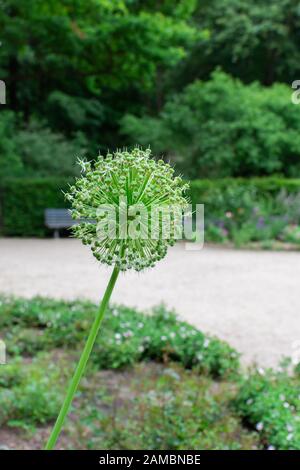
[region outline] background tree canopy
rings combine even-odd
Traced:
[[[271,3],[266,0],[142,0],[37,0],[29,5],[27,0],[6,0],[0,7],[0,78],[5,81],[7,89],[7,105],[0,108],[0,179],[10,176],[76,175],[75,161],[79,154],[91,158],[99,151],[133,145],[137,142],[147,145],[151,144],[156,151],[175,161],[180,169],[188,176],[199,177],[268,175],[275,172],[294,177],[298,174],[300,153],[297,108],[290,103],[290,83],[300,75],[300,8],[297,0],[276,0]]]

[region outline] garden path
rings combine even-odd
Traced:
[[[294,354],[300,349],[300,253],[288,252],[252,251],[207,247],[200,251],[186,251],[183,243],[171,249],[166,258],[154,268],[144,273],[129,273],[120,277],[113,295],[113,302],[135,306],[145,309],[163,302],[168,306],[176,309],[182,317],[204,331],[212,333],[228,341],[242,353],[243,362],[247,364],[256,360],[261,366],[273,366],[278,364],[281,357]],[[65,299],[86,298],[98,302],[110,276],[110,269],[99,265],[92,256],[88,248],[81,245],[79,241],[72,239],[4,239],[0,240],[0,293],[29,297],[39,295]]]

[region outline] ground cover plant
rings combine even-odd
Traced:
[[[214,337],[206,335],[187,323],[180,320],[173,311],[169,311],[163,306],[156,307],[150,314],[144,314],[132,308],[121,306],[114,306],[109,308],[102,325],[103,331],[103,341],[97,342],[91,361],[100,368],[117,369],[131,365],[137,362],[154,360],[161,362],[173,360],[188,368],[196,367],[201,371],[205,372],[217,377],[229,376],[237,372],[239,363],[237,352],[226,343]],[[91,321],[95,315],[98,308],[90,302],[80,301],[69,302],[40,298],[28,300],[3,298],[1,302],[0,325],[1,332],[6,341],[7,353],[13,357],[21,355],[28,357],[34,357],[37,352],[61,348],[68,349],[73,351],[80,348],[87,335]]]
[[[244,378],[236,398],[235,399],[235,406],[241,416],[250,427],[257,430],[261,435],[261,439],[270,448],[274,448],[284,450],[299,450],[300,446],[300,378],[296,371],[291,376],[284,367],[282,371],[263,370],[259,369]]]
[[[125,306],[110,306],[103,323],[103,340],[97,343],[81,385],[77,393],[63,432],[58,442],[58,448],[71,449],[157,449],[300,449],[299,426],[299,401],[300,379],[297,369],[293,372],[283,368],[275,371],[254,368],[246,373],[240,368],[238,353],[226,343],[203,333],[180,319],[172,312],[161,306],[146,314]],[[68,302],[42,298],[30,299],[0,298],[0,330],[8,351],[7,365],[0,367],[0,446],[7,448],[41,448],[50,431],[63,398],[65,383],[78,358],[97,306],[87,301]]]

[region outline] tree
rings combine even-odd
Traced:
[[[183,62],[177,77],[181,82],[186,84],[198,78],[206,79],[213,70],[218,66],[228,73],[237,77],[248,83],[257,80],[266,85],[270,85],[276,81],[290,83],[300,76],[300,52],[299,48],[300,32],[300,15],[299,2],[294,0],[236,0],[200,0],[193,18],[197,26],[209,31],[209,36],[200,38],[187,60]]]
[[[90,139],[100,141],[103,146],[118,144],[116,137],[119,120],[125,110],[141,112],[146,107],[162,107],[164,77],[185,55],[187,50],[197,37],[197,31],[188,21],[192,11],[187,0],[179,2],[173,13],[169,5],[164,12],[150,2],[144,10],[141,2],[116,0],[36,0],[28,6],[28,0],[7,0],[0,11],[0,25],[2,45],[0,52],[0,76],[7,82],[8,106],[16,112],[21,112],[28,123],[31,116],[41,116],[49,121],[52,128],[69,135],[82,129]],[[54,105],[58,106],[58,113],[53,112]]]

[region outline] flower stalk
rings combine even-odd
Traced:
[[[45,450],[50,450],[54,448],[69,410],[75,394],[85,370],[89,358],[100,329],[101,324],[109,301],[119,274],[119,270],[116,266],[113,271],[108,284],[98,311],[92,326],[87,340],[81,356],[70,384],[64,401],[55,424],[45,448]]]

